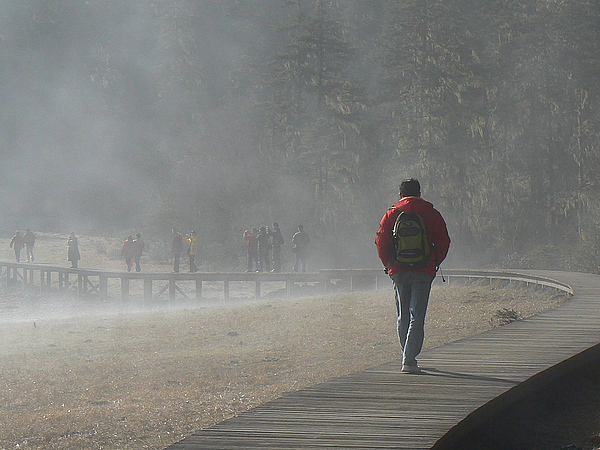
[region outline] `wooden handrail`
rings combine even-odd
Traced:
[[[254,282],[254,298],[261,298],[261,283],[272,282],[286,282],[286,296],[291,296],[292,286],[297,283],[311,283],[317,285],[323,293],[329,292],[332,288],[341,285],[347,290],[370,289],[390,286],[389,277],[380,269],[323,269],[317,272],[305,273],[288,272],[278,273],[209,272],[180,273],[107,271],[96,269],[78,269],[40,264],[20,263],[0,261],[1,279],[3,285],[18,284],[24,289],[36,287],[43,291],[75,291],[79,297],[94,294],[101,298],[108,298],[108,287],[110,278],[120,280],[122,300],[128,300],[130,293],[130,284],[132,280],[142,280],[144,301],[153,300],[155,282],[166,281],[167,285],[160,289],[156,297],[168,292],[170,301],[176,298],[177,293],[186,298],[190,298],[181,286],[182,282],[195,282],[194,298],[202,299],[203,283],[214,281],[223,283],[223,298],[229,299],[230,282]],[[553,288],[573,295],[572,287],[560,281],[521,271],[473,270],[462,270],[450,269],[443,272],[443,278],[449,281],[455,279],[475,279],[504,280]]]

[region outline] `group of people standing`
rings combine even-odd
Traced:
[[[266,226],[262,226],[258,228],[253,228],[245,231],[243,235],[246,241],[247,253],[247,268],[246,272],[281,272],[281,247],[285,242],[278,223],[274,221],[272,230]]]
[[[281,250],[285,241],[278,223],[274,221],[272,229],[266,226],[249,229],[244,232],[243,236],[246,241],[247,255],[247,267],[246,272],[282,272],[282,265]],[[294,267],[294,271],[306,272],[306,258],[307,250],[310,240],[309,235],[303,230],[303,225],[299,225],[297,231],[292,238],[292,249],[296,258]]]
[[[265,226],[246,230],[243,235],[247,245],[247,272],[282,272],[282,247],[285,241],[278,223],[274,222],[272,228]],[[189,257],[189,272],[197,272],[196,258],[198,251],[197,233],[192,231],[184,237],[180,232],[173,230],[172,251],[174,258],[173,272],[180,273],[181,256],[184,252]],[[140,263],[145,244],[139,232],[134,236],[129,234],[121,247],[121,256],[125,261],[128,273],[132,271],[135,266],[135,272],[142,272]],[[299,225],[291,240],[292,248],[295,258],[294,271],[306,272],[306,258],[310,237],[304,230],[303,225]],[[21,250],[26,247],[27,262],[34,262],[34,247],[37,236],[28,228],[23,235],[20,231],[16,231],[10,242],[10,248],[14,249],[16,261],[21,262]],[[73,231],[67,239],[68,254],[67,259],[71,264],[71,268],[78,268],[78,263],[81,258],[77,237]]]
[[[21,235],[20,231],[16,231],[10,242],[9,247],[13,249],[15,254],[16,261],[20,263],[21,254],[21,250],[26,247],[27,262],[33,262],[34,260],[33,248],[34,248],[36,237],[34,233],[28,228],[25,233]]]

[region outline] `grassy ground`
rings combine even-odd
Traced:
[[[395,314],[391,290],[335,294],[328,296],[237,302],[177,303],[140,310],[125,309],[119,302],[100,302],[69,297],[30,297],[5,289],[0,292],[0,343],[0,386],[0,449],[161,449],[200,428],[209,426],[290,391],[400,358],[395,331]],[[430,348],[497,326],[507,311],[523,317],[557,306],[564,300],[545,291],[532,291],[492,286],[435,286],[429,309],[425,345]],[[81,266],[123,270],[118,254],[121,242],[83,236],[81,245],[85,263]],[[45,236],[38,241],[36,262],[57,262],[66,250],[66,236]],[[168,260],[163,264],[145,261],[146,270],[169,270]]]

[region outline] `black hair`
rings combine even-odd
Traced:
[[[399,187],[400,196],[404,197],[415,196],[420,196],[421,192],[419,180],[411,178],[410,179],[406,179],[402,181]]]

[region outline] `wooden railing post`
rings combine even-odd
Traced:
[[[153,288],[152,284],[153,284],[152,278],[147,277],[145,278],[144,279],[144,302],[151,302],[153,293],[152,294]]]
[[[100,275],[99,278],[99,298],[103,300],[108,298],[108,279],[106,276]]]
[[[121,277],[121,295],[122,301],[128,301],[129,299],[130,286],[129,279],[125,277]]]
[[[85,296],[87,293],[87,276],[80,273],[78,275],[78,287],[77,285],[78,296],[81,297]]]
[[[170,301],[174,301],[176,298],[176,281],[174,278],[170,278],[172,279],[169,279],[169,299]]]
[[[196,298],[197,300],[201,300],[202,298],[202,280],[198,278],[196,278],[196,288],[195,290],[196,294]]]

